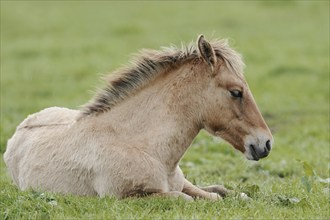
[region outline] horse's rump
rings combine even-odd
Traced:
[[[68,125],[74,123],[75,120],[77,115],[78,115],[78,111],[65,108],[55,107],[50,107],[52,108],[47,108],[37,113],[28,116],[17,128],[17,130],[19,130],[23,128],[29,129],[41,127],[50,127],[55,126]]]
[[[17,185],[22,186],[22,184],[19,179],[20,174],[22,174],[22,166],[26,168],[26,163],[32,163],[31,158],[26,158],[27,156],[31,157],[31,153],[27,152],[34,152],[34,154],[41,150],[43,152],[42,148],[48,147],[57,140],[49,141],[52,137],[66,131],[74,122],[78,111],[67,109],[66,108],[52,107],[43,110],[37,113],[30,115],[18,126],[16,131],[12,137],[8,140],[6,152],[4,154],[4,160],[11,172],[9,172]],[[45,159],[49,159],[45,153],[42,157],[36,157],[34,163],[43,163]],[[48,143],[46,147],[43,143]]]

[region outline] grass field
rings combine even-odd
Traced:
[[[81,2],[1,1],[1,96],[0,151],[1,155],[0,206],[0,219],[97,219],[219,219],[330,219],[330,186],[327,180],[330,176],[329,119],[329,1],[284,1],[268,2],[264,1],[206,2]],[[197,138],[181,162],[181,166],[188,179],[199,185],[221,183],[238,192],[246,192],[252,199],[243,201],[236,193],[219,202],[199,200],[190,203],[180,200],[152,198],[118,200],[113,198],[79,197],[32,191],[21,192],[12,183],[6,172],[2,156],[6,147],[6,141],[13,133],[16,127],[27,115],[50,106],[77,108],[89,100],[95,87],[102,84],[99,79],[100,74],[110,72],[129,61],[129,55],[143,48],[156,48],[194,40],[201,32],[209,39],[213,37],[229,38],[233,47],[243,54],[247,66],[246,77],[260,109],[274,134],[275,146],[269,157],[258,162],[248,162],[229,145],[202,132]]]

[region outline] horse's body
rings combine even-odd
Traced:
[[[103,91],[81,111],[55,107],[49,108],[30,116],[19,125],[14,135],[8,142],[4,158],[14,182],[23,190],[31,188],[82,195],[114,196],[120,198],[138,195],[155,194],[173,196],[181,196],[187,199],[198,197],[217,199],[216,193],[224,194],[225,190],[220,187],[213,187],[202,190],[194,186],[185,179],[179,166],[179,161],[199,131],[203,129],[214,135],[221,136],[245,154],[247,158],[257,160],[268,155],[272,141],[272,137],[255,104],[241,73],[243,64],[237,54],[221,41],[210,44],[200,37],[198,43],[199,50],[192,49],[185,51],[174,50],[145,52],[132,68],[125,69],[110,80],[107,88]],[[245,90],[246,101],[236,93]],[[236,106],[229,111],[225,109],[233,106],[232,101]],[[217,87],[220,94],[214,93]]]
[[[181,191],[183,183],[176,179],[176,175],[182,176],[177,169],[166,170],[156,153],[165,156],[163,151],[159,152],[146,148],[150,146],[147,139],[153,139],[151,130],[145,132],[132,121],[127,123],[127,127],[121,125],[123,121],[113,118],[108,118],[113,122],[108,124],[101,119],[97,121],[92,120],[72,120],[79,115],[79,111],[53,107],[44,110],[31,116],[20,125],[14,137],[9,141],[8,146],[20,146],[20,148],[8,148],[7,154],[16,155],[8,163],[15,181],[22,190],[29,187],[40,188],[53,191],[83,195],[91,195],[95,194],[104,195],[108,194],[123,197],[141,192],[149,192],[143,188],[146,184],[151,189],[169,191],[176,190]],[[166,141],[159,137],[159,141]],[[153,144],[158,145],[155,139]],[[150,150],[154,155],[149,154]]]

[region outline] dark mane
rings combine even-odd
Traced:
[[[108,78],[106,87],[98,92],[94,98],[82,108],[83,115],[89,115],[96,114],[108,111],[114,106],[128,97],[139,89],[143,88],[147,84],[158,76],[183,63],[189,60],[199,58],[198,49],[192,44],[189,45],[180,49],[176,47],[164,48],[161,50],[143,50],[135,56],[131,66],[123,68],[111,74]],[[227,40],[215,40],[211,42],[211,44],[215,51],[216,56],[223,59],[230,70],[238,74],[242,74],[242,69],[244,66],[240,55],[228,46]]]

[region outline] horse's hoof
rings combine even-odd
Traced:
[[[249,201],[253,199],[251,198],[246,194],[244,193],[240,193],[240,199],[244,200],[245,201]]]
[[[210,198],[209,196],[210,200],[215,201],[222,200],[222,198],[219,194],[215,193],[211,193],[209,194]]]

